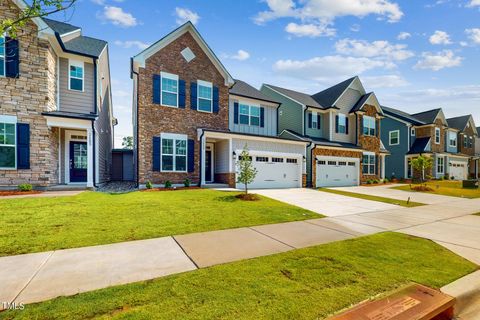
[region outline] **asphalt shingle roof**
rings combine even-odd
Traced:
[[[46,18],[43,18],[44,22],[52,29],[56,32],[57,32],[61,35],[77,30],[81,29],[80,27],[74,26],[70,24]]]
[[[273,102],[279,104],[281,103],[277,101],[276,101],[255,88],[247,83],[243,81],[239,80],[236,79],[234,84],[231,89],[230,87],[229,93],[235,95],[256,99],[269,102]]]
[[[421,125],[425,124],[424,122],[403,111],[396,109],[384,106],[381,107],[385,114],[390,115],[391,115],[407,122],[411,123],[415,125]]]
[[[314,100],[310,95],[296,91],[268,84],[264,85],[267,86],[289,97],[298,102],[307,106],[312,107],[323,109],[324,109],[324,107]]]
[[[368,93],[362,96],[359,100],[353,107],[350,112],[354,112],[359,111],[368,99],[373,93],[371,92],[372,93]]]
[[[99,57],[101,53],[107,44],[107,42],[103,40],[93,38],[84,36],[80,36],[75,38],[69,41],[63,43],[66,49],[77,53],[84,54],[92,56]]]
[[[332,107],[335,102],[340,96],[348,87],[353,81],[357,77],[353,77],[346,80],[329,88],[328,88],[313,95],[312,98],[316,101],[321,105],[325,107]]]
[[[429,137],[423,137],[419,138],[416,138],[415,141],[410,149],[409,154],[417,154],[426,152],[426,148],[431,138]]]
[[[447,119],[448,126],[455,129],[462,131],[464,130],[471,116],[469,115],[463,115],[465,116],[461,116]]]
[[[442,109],[438,108],[436,109],[430,110],[419,113],[414,114],[410,115],[412,116],[425,123],[425,124],[429,124],[433,123],[438,114],[441,110]]]

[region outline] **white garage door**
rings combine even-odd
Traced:
[[[252,160],[254,166],[257,170],[257,174],[253,183],[249,184],[248,188],[257,189],[280,188],[292,188],[301,187],[301,179],[302,157],[301,155],[288,157],[265,155],[254,155]],[[240,189],[244,188],[244,184],[237,183],[236,187]]]
[[[316,178],[316,187],[352,186],[359,184],[359,178],[360,162],[358,158],[340,157],[317,157]]]
[[[467,163],[458,161],[450,161],[449,164],[449,175],[451,179],[459,180],[463,180],[467,179],[467,169],[468,171]]]

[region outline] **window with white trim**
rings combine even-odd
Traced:
[[[440,128],[436,127],[435,130],[435,142],[436,144],[440,144],[441,138],[441,133]]]
[[[0,169],[15,169],[16,167],[16,118],[8,116],[0,116]]]
[[[341,133],[346,134],[347,130],[347,118],[345,114],[338,114],[338,133]]]
[[[456,147],[457,145],[457,133],[452,131],[450,131],[448,132],[449,142],[449,146],[452,147]]]
[[[253,126],[260,126],[260,107],[258,106],[243,104],[239,104],[239,123],[241,124]]]
[[[318,113],[316,111],[312,111],[311,113],[312,121],[312,128],[317,129],[318,127]]]
[[[374,175],[375,173],[375,165],[376,159],[374,154],[364,154],[362,160],[363,170],[363,174],[368,175]]]
[[[376,119],[373,117],[367,116],[363,116],[363,134],[369,136],[375,136],[376,134]]]
[[[187,172],[187,138],[178,136],[170,135],[161,135],[161,157],[162,171],[179,172]]]
[[[0,35],[0,76],[5,76],[6,64],[5,54],[6,50],[5,43],[5,37],[2,35]]]
[[[400,141],[399,141],[400,139],[399,130],[389,131],[389,145],[399,145]]]
[[[213,100],[213,86],[211,82],[201,81],[203,80],[198,80],[197,83],[197,90],[198,94],[197,97],[198,101],[197,103],[198,107],[196,108],[200,111],[207,112],[212,112]]]
[[[84,91],[84,62],[80,61],[69,60],[69,89],[75,91]]]
[[[178,75],[176,75],[164,72],[161,72],[161,104],[165,106],[178,107],[178,83],[179,79]]]
[[[438,157],[437,160],[437,173],[440,174],[444,174],[444,157]]]
[[[468,148],[472,148],[473,146],[473,137],[471,136],[469,137]]]
[[[463,144],[464,148],[467,148],[468,146],[468,137],[465,135],[463,135]]]

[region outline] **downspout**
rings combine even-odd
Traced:
[[[199,139],[200,143],[199,152],[199,168],[200,166],[199,175],[199,179],[198,186],[201,187],[202,177],[202,145],[203,137],[205,132],[202,128],[202,132]],[[231,154],[230,156],[232,156]]]
[[[139,185],[139,164],[138,166],[139,160],[139,150],[138,146],[139,128],[139,115],[138,106],[139,92],[138,88],[139,82],[139,75],[133,68],[133,58],[131,58],[131,71],[132,75],[135,75],[137,79],[136,84],[137,88],[136,89],[136,103],[135,107],[136,111],[136,142],[137,142],[135,147],[136,155],[136,161],[135,165],[136,175],[136,186],[138,189]]]
[[[358,137],[360,133],[359,134],[358,115],[355,111],[355,121],[356,121],[355,125],[356,129],[355,140],[355,145],[359,146],[358,145]]]
[[[310,150],[310,164],[311,166],[309,174],[310,179],[310,183],[308,187],[312,187],[313,185],[313,170],[314,162],[315,162],[313,158],[313,151],[315,148],[316,147],[312,148],[311,147],[312,143],[313,145],[313,141],[310,141],[309,146],[308,144],[307,148],[311,148]]]
[[[96,179],[96,140],[95,125],[95,121],[97,120],[92,120],[92,127],[93,149],[93,186],[95,187],[97,186]],[[98,111],[98,100],[97,93],[98,95],[97,84],[98,81],[97,76],[97,59],[93,57],[94,71],[94,114],[97,115]]]

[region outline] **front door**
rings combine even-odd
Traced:
[[[87,182],[87,142],[80,142],[70,141],[70,182]]]
[[[213,181],[212,176],[212,151],[210,150],[206,150],[206,154],[205,165],[206,166],[205,171],[205,176],[206,182],[211,182]]]

